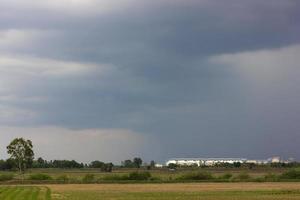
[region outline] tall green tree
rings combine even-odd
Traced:
[[[133,164],[134,162],[135,167],[140,168],[140,167],[142,164],[142,159],[138,157],[137,157],[133,159]]]
[[[122,165],[126,168],[130,168],[134,167],[134,163],[130,160],[128,159],[129,160],[122,161]]]
[[[150,163],[150,168],[155,168],[155,164],[156,164],[154,160],[153,159]]]
[[[7,152],[10,156],[11,159],[15,161],[16,167],[19,169],[20,173],[24,172],[32,163],[34,158],[33,145],[31,141],[30,140],[26,140],[23,138],[15,138],[7,147]]]

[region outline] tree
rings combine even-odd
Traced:
[[[234,162],[233,165],[235,168],[240,168],[241,167],[241,163],[239,162]]]
[[[7,147],[7,153],[10,154],[10,158],[15,162],[17,168],[19,169],[20,173],[24,172],[26,168],[30,167],[33,161],[34,155],[32,142],[30,140],[26,140],[23,138],[15,138]]]
[[[44,159],[40,157],[37,159],[38,167],[43,168],[44,168],[46,164],[46,160],[44,160]]]
[[[83,168],[84,166],[84,164],[76,162],[75,160],[55,160],[51,163],[51,167],[56,168]]]
[[[42,158],[40,156],[37,160],[37,161],[41,166],[45,164],[45,160]]]
[[[93,168],[97,168],[101,169],[101,171],[107,172],[111,172],[113,167],[113,164],[111,163],[105,163],[101,161],[95,160],[96,161],[92,161],[89,165],[88,167]]]
[[[105,172],[112,172],[113,166],[113,164],[111,163],[106,163],[102,166],[101,170]]]
[[[150,163],[150,167],[153,168],[155,168],[156,163],[155,162],[153,159]]]
[[[6,159],[8,160],[0,160],[0,170],[11,170],[14,166],[13,167],[14,163],[13,165],[14,162],[10,159]]]
[[[174,163],[170,163],[168,166],[169,169],[176,169],[177,167],[178,166]]]
[[[142,159],[137,157],[133,159],[133,164],[134,162],[135,167],[140,168],[140,167],[142,164]]]
[[[93,168],[102,168],[105,164],[106,163],[97,160],[96,161],[92,161],[90,164],[90,167]]]
[[[134,164],[133,163],[131,160],[124,160],[122,163],[122,164],[125,168],[129,168],[133,167]]]

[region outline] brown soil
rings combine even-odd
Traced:
[[[163,184],[70,184],[62,185],[64,184],[56,185],[47,185],[51,190],[55,192],[72,191],[105,191],[128,192],[184,192],[217,191],[233,191],[240,190],[238,191],[261,190],[300,190],[300,183],[276,183],[271,183],[185,183]]]

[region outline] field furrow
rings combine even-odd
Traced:
[[[3,189],[0,194],[0,199],[4,199],[11,194],[14,190],[14,189],[10,187],[7,187]]]
[[[24,188],[18,188],[16,189],[9,194],[5,197],[4,196],[4,200],[16,200],[20,193],[21,195],[24,190]]]
[[[31,193],[30,200],[37,200],[38,199],[39,191],[40,193],[40,188],[34,188],[34,191]]]
[[[0,199],[3,200],[50,200],[51,198],[51,193],[49,188],[43,187],[22,186],[21,186],[4,186],[0,187]]]

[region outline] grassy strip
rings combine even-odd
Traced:
[[[30,196],[30,200],[37,200],[40,189],[41,188],[34,187],[34,189]]]
[[[23,195],[19,197],[21,198],[17,199],[20,200],[18,199],[22,200],[20,199],[25,200],[30,200],[30,196],[33,191],[33,187],[27,187]]]
[[[45,197],[46,200],[51,200],[51,190],[48,188],[46,188],[46,192]]]
[[[7,174],[0,174],[0,181],[8,181],[13,179],[14,177],[15,176],[11,173]]]
[[[6,197],[6,196],[10,195],[10,192],[11,194],[14,190],[14,188],[12,187],[6,187],[6,189],[5,187],[3,191],[2,191],[0,195],[0,199],[5,199]]]
[[[4,200],[15,200],[18,195],[19,194],[23,192],[24,190],[24,188],[21,188],[19,187],[17,188],[5,197],[4,196]]]
[[[45,200],[51,200],[51,196],[50,193],[48,195],[48,192],[46,188],[45,189],[44,195],[41,197],[40,198],[40,193],[41,189],[39,187],[21,186],[14,187],[12,186],[8,186],[6,187],[0,187],[0,199],[3,200]],[[49,192],[50,192],[50,191],[48,188]]]
[[[23,199],[24,195],[26,194],[29,187],[17,187],[20,188],[22,191],[15,196],[14,199],[11,200],[19,200]]]

